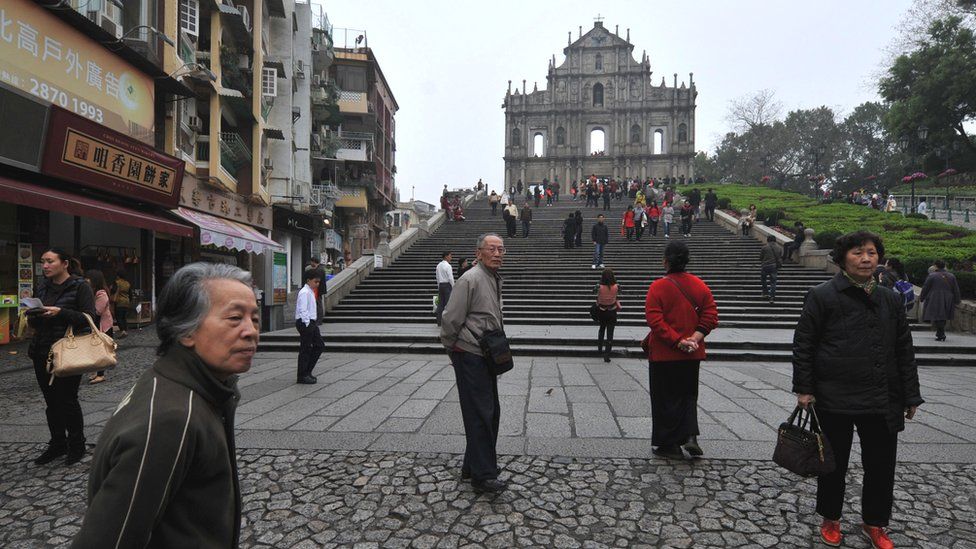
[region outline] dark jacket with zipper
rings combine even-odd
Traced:
[[[601,244],[607,244],[609,240],[609,232],[606,223],[600,223],[598,222],[593,225],[591,232],[591,240],[596,243]]]
[[[28,351],[28,356],[32,358],[46,356],[52,345],[64,336],[69,325],[73,326],[76,334],[90,333],[90,326],[82,313],[88,313],[94,320],[96,316],[94,293],[83,277],[71,276],[63,284],[56,284],[45,278],[35,292],[35,297],[41,300],[44,305],[60,307],[61,311],[55,317],[42,317],[38,315],[32,315],[28,317],[29,326],[35,330]]]
[[[833,413],[851,415],[874,414],[885,416],[890,433],[904,430],[904,408],[922,404],[912,338],[901,295],[887,288],[877,286],[870,295],[850,282],[843,273],[838,273],[834,278],[810,289],[807,294],[800,320],[794,334],[793,351],[793,393],[815,395],[817,409]]]
[[[221,383],[195,353],[176,343],[145,372],[121,401],[99,437],[91,467],[88,489],[88,507],[81,529],[75,537],[72,548],[120,547],[125,548],[225,548],[238,546],[241,516],[241,502],[234,433],[234,416],[239,397],[234,376]]]

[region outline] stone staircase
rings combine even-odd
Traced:
[[[618,316],[616,355],[640,355],[637,343],[646,331],[643,301],[649,284],[663,274],[662,255],[667,241],[661,233],[631,242],[620,236],[621,216],[629,201],[612,201],[610,213],[565,198],[550,207],[534,208],[534,218],[529,237],[523,239],[519,222],[517,239],[504,238],[508,252],[501,270],[506,328],[516,353],[540,355],[596,355],[596,329],[588,313],[601,272],[591,268],[593,247],[588,238],[597,213],[606,213],[611,237],[603,258],[606,266],[614,269],[620,286],[623,309]],[[478,236],[491,231],[506,237],[502,215],[492,216],[485,200],[468,207],[465,222],[443,224],[433,235],[414,244],[390,266],[373,272],[328,313],[323,329],[329,350],[434,353],[442,353],[432,311],[432,299],[436,292],[434,271],[443,251],[453,251],[455,267],[464,256],[473,258]],[[704,219],[695,224],[690,238],[679,235],[677,224],[672,226],[672,239],[687,241],[692,252],[688,270],[704,279],[712,289],[719,308],[720,328],[709,339],[709,357],[719,360],[789,361],[792,330],[798,321],[807,288],[831,278],[827,273],[794,264],[786,264],[780,272],[775,305],[762,298],[759,277],[759,242],[742,237]],[[918,348],[920,362],[976,365],[976,349],[959,347],[947,355],[945,346],[925,345]],[[584,213],[583,247],[564,250],[560,230],[565,217],[578,209]],[[262,335],[261,350],[297,350],[297,336],[293,330]],[[374,329],[391,323],[401,327],[378,340]],[[559,327],[556,334],[539,335],[539,329]],[[929,339],[918,332],[916,342]],[[914,325],[913,330],[929,329],[923,325]],[[772,331],[780,334],[774,339],[767,335]]]

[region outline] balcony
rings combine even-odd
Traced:
[[[231,1],[228,0],[216,1],[223,25],[230,30],[230,34],[238,45],[243,49],[251,49],[252,33],[251,16],[246,8],[243,4],[235,6]]]
[[[336,152],[336,158],[341,160],[364,161],[372,161],[373,139],[373,134],[365,132],[357,132],[340,130],[338,133],[339,143],[338,149]]]
[[[367,93],[365,92],[354,92],[339,89],[338,94],[338,105],[342,113],[359,114],[369,114],[370,110]]]
[[[198,168],[209,168],[210,152],[210,135],[198,135],[196,139],[195,148],[195,163]]]
[[[324,85],[320,85],[311,89],[312,117],[313,123],[324,125],[336,125],[341,123],[342,119],[341,113],[336,101],[338,94],[334,84],[330,83]]]
[[[250,149],[239,134],[235,132],[220,132],[220,140],[221,166],[231,174],[236,174],[237,171],[252,161],[252,157]]]
[[[184,32],[181,32],[178,47],[178,53],[181,61],[186,65],[191,65],[197,63],[197,57],[195,47]],[[209,56],[208,58],[208,66],[209,64]]]

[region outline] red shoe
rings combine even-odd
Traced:
[[[838,547],[842,544],[843,536],[841,529],[840,521],[824,519],[820,527],[820,534],[822,542],[827,545],[834,547]]]
[[[869,538],[874,549],[894,549],[893,543],[889,537],[884,527],[880,527],[870,526],[866,524],[862,526],[862,531],[865,537]]]

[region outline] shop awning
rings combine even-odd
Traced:
[[[25,206],[83,217],[185,237],[193,237],[193,227],[169,220],[159,216],[90,198],[30,183],[21,182],[0,176],[0,202],[7,202]]]
[[[365,192],[361,189],[357,189],[353,191],[343,190],[341,196],[335,203],[335,207],[355,209],[367,209],[367,197]]]
[[[284,247],[273,240],[263,235],[255,229],[246,225],[200,212],[181,207],[172,212],[200,228],[200,244],[222,247],[259,254],[269,251],[284,251]]]

